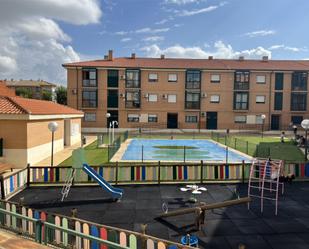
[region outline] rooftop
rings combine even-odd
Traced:
[[[8,96],[12,97],[16,96],[15,91],[7,87],[4,81],[0,81],[0,96]]]
[[[285,186],[285,194],[279,198],[279,207],[278,216],[274,215],[275,210],[274,203],[265,202],[263,215],[260,211],[259,200],[254,200],[251,204],[251,209],[247,210],[247,205],[243,204],[226,208],[215,209],[206,213],[205,224],[200,232],[196,231],[194,225],[195,215],[176,216],[164,219],[155,219],[162,211],[162,203],[167,203],[170,210],[189,207],[193,204],[188,203],[191,193],[179,191],[180,185],[152,185],[118,186],[124,189],[124,195],[120,202],[112,202],[109,195],[99,187],[72,187],[68,197],[65,201],[61,203],[61,187],[33,187],[25,190],[12,197],[11,201],[18,201],[24,196],[24,204],[33,208],[70,216],[71,208],[77,208],[77,217],[94,222],[130,230],[140,231],[140,224],[148,223],[146,233],[163,239],[168,239],[176,242],[180,242],[180,237],[189,233],[198,235],[200,248],[215,249],[235,249],[241,243],[245,244],[246,248],[257,249],[296,249],[309,248],[309,184],[305,182],[296,182]],[[237,187],[241,197],[247,196],[247,185],[219,184],[204,184],[208,191],[198,196],[199,201],[203,201],[207,203],[214,203],[235,198],[234,191]]]
[[[47,87],[45,86],[51,87],[55,87],[58,85],[42,80],[16,80],[10,79],[12,80],[6,80],[4,81],[7,86],[12,87],[25,87],[29,86],[38,87]]]
[[[259,60],[246,59],[242,58],[238,59],[216,59],[212,58],[206,59],[172,58],[142,58],[133,56],[131,57],[123,57],[107,59],[86,61],[62,64],[65,67],[100,67],[123,68],[131,68],[176,69],[199,69],[222,70],[304,70],[309,71],[309,60],[271,60],[265,57]]]
[[[19,97],[12,97],[0,96],[0,114],[20,114],[43,115],[48,115],[75,114],[82,115],[83,112],[72,108],[49,101],[30,99]]]

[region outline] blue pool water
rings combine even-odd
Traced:
[[[226,162],[226,158],[228,162],[240,162],[244,160],[249,163],[251,157],[247,157],[230,150],[226,154],[226,150],[223,146],[218,145],[214,142],[208,140],[194,139],[196,140],[184,139],[171,140],[163,139],[132,139],[121,159],[121,160],[134,161],[138,161],[142,160],[147,161],[201,161],[199,160],[209,161]],[[177,146],[177,148],[164,148],[164,146]],[[187,146],[186,150],[183,146]]]

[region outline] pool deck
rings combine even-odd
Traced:
[[[303,182],[296,182],[292,184],[286,184],[285,194],[280,197],[278,216],[274,216],[274,203],[265,202],[264,213],[260,213],[259,201],[255,199],[252,203],[249,212],[245,204],[215,210],[207,212],[204,226],[200,232],[196,231],[194,227],[194,215],[186,215],[161,219],[154,219],[162,212],[161,207],[164,202],[168,203],[169,210],[193,206],[188,201],[192,193],[179,191],[180,185],[150,185],[118,186],[124,189],[124,196],[120,202],[111,202],[110,196],[99,187],[73,187],[68,197],[63,203],[60,202],[61,194],[61,187],[34,187],[25,190],[14,196],[11,200],[16,202],[23,196],[25,205],[50,212],[70,215],[71,208],[78,208],[77,217],[98,223],[136,231],[140,231],[140,224],[148,223],[146,233],[157,237],[179,242],[181,236],[190,233],[198,236],[200,248],[236,249],[241,242],[251,249],[259,248],[268,249],[309,249],[309,183]],[[208,191],[199,196],[199,200],[208,203],[213,203],[235,198],[234,191],[236,186],[241,196],[246,196],[247,190],[247,185],[223,184],[204,184]]]

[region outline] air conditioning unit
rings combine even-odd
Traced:
[[[203,92],[201,94],[201,98],[206,98],[207,97],[207,93]]]
[[[149,96],[149,94],[147,92],[145,95],[144,93],[144,98],[148,98]]]
[[[120,78],[121,80],[125,80],[126,78],[126,76],[125,75],[121,75]]]
[[[163,99],[167,99],[168,97],[168,95],[167,94],[163,94],[162,97]]]
[[[201,112],[201,117],[206,117],[207,113],[205,112]]]
[[[72,94],[75,95],[77,94],[77,89],[72,89]]]

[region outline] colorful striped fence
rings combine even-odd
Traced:
[[[111,183],[121,184],[142,183],[168,183],[173,182],[177,183],[186,182],[212,182],[233,181],[235,182],[244,181],[248,179],[250,171],[250,164],[244,164],[240,163],[232,164],[207,164],[203,163],[197,164],[192,164],[188,163],[184,164],[159,164],[123,165],[117,165],[119,164],[100,166],[93,166],[93,169],[107,181]],[[51,183],[58,184],[64,183],[70,168],[68,167],[30,167],[30,184],[49,184]],[[293,173],[299,179],[304,179],[309,176],[309,164],[299,163],[301,164],[285,164],[285,174]],[[87,183],[91,184],[96,182],[88,176],[83,170],[79,169],[76,173],[74,180],[74,184],[83,184]]]
[[[1,195],[2,199],[7,198],[11,196],[25,187],[27,182],[27,168],[24,169],[20,170],[19,170],[5,177],[1,178]]]
[[[0,213],[0,226],[4,228],[12,230],[32,238],[37,239],[39,235],[43,238],[45,238],[45,243],[51,244],[57,246],[80,249],[106,249],[111,248],[98,242],[85,238],[80,237],[58,229],[52,229],[45,224],[45,222],[55,225],[60,228],[69,229],[77,232],[76,234],[82,233],[85,235],[90,235],[105,240],[116,243],[119,247],[134,249],[141,248],[141,244],[146,245],[145,249],[152,249],[156,248],[169,249],[175,248],[188,249],[192,247],[183,246],[177,243],[165,240],[163,240],[150,236],[131,231],[98,224],[75,218],[68,217],[60,215],[32,209],[12,202],[0,201],[0,208],[4,209],[11,212],[25,216],[30,219],[28,220]],[[40,224],[32,220],[41,220]]]

